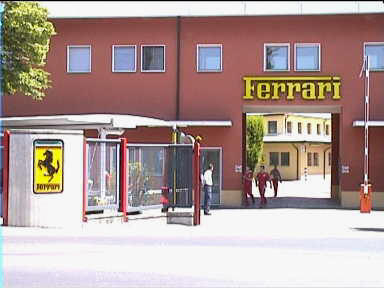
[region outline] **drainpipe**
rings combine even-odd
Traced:
[[[176,120],[180,120],[180,16],[177,16],[176,21],[176,33],[177,48],[176,57],[177,55],[176,74]]]
[[[297,171],[297,180],[299,180],[299,148],[294,144],[291,145],[296,149],[297,153],[297,165],[296,163],[297,169],[296,169]]]
[[[326,151],[330,149],[332,147],[330,146],[326,148],[323,153],[324,153],[323,158],[324,167],[323,168],[323,177],[325,180],[325,173],[326,167],[325,169],[326,163]]]

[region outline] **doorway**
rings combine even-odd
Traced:
[[[210,163],[212,163],[214,167],[212,178],[213,182],[212,193],[211,205],[216,206],[221,204],[221,199],[220,195],[222,187],[222,181],[221,177],[222,173],[222,148],[218,147],[202,147],[200,157],[200,171],[202,175],[207,169]],[[204,205],[204,192],[201,188],[201,205]]]

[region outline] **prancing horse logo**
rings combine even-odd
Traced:
[[[48,150],[47,150],[42,154],[46,157],[45,158],[44,160],[39,160],[38,162],[38,166],[42,171],[42,166],[46,167],[47,171],[47,174],[44,174],[44,176],[50,176],[50,179],[47,181],[50,182],[53,178],[55,173],[57,173],[60,167],[59,161],[57,159],[57,168],[56,168],[52,165],[53,159],[53,155],[52,151]]]

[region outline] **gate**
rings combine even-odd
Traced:
[[[193,145],[175,144],[127,144],[127,211],[130,212],[140,211],[145,209],[166,207],[192,207],[193,165]]]

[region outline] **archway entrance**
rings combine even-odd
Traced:
[[[264,125],[263,151],[262,156],[255,169],[255,175],[263,165],[269,174],[275,166],[280,172],[283,182],[278,185],[277,197],[274,197],[274,189],[268,185],[265,196],[271,200],[266,207],[275,208],[322,208],[339,206],[339,180],[340,126],[341,110],[339,106],[260,106],[244,105],[243,110],[243,157],[244,169],[247,165],[246,154],[246,125],[248,117],[258,116],[262,117]],[[253,195],[260,197],[257,186],[253,185]],[[256,202],[257,207],[259,197]]]

